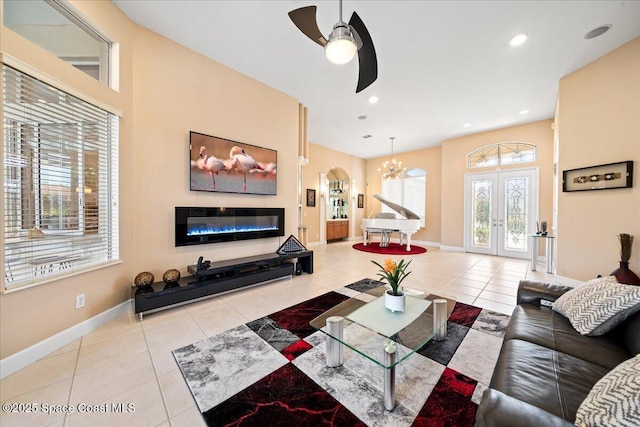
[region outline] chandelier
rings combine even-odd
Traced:
[[[391,160],[384,161],[382,164],[382,168],[378,168],[378,172],[384,172],[382,178],[385,179],[389,179],[398,178],[402,176],[405,170],[402,166],[402,161],[397,161],[394,157],[394,141],[395,137],[390,137],[391,141]]]

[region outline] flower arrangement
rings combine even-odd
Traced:
[[[393,295],[397,296],[402,294],[398,292],[399,284],[412,272],[406,272],[406,268],[411,264],[411,260],[405,264],[404,259],[397,263],[390,259],[386,259],[383,266],[372,260],[373,263],[380,268],[379,277],[384,281],[386,280],[392,289]]]

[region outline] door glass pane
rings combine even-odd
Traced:
[[[480,180],[472,182],[472,240],[474,246],[491,247],[491,204],[492,180]]]
[[[528,194],[529,182],[529,178],[525,177],[505,178],[505,210],[504,223],[505,229],[504,246],[506,250],[527,251],[527,218],[529,198]]]

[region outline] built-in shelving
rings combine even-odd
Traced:
[[[327,219],[347,219],[349,210],[349,182],[345,180],[335,180],[329,182],[329,195],[327,209]]]

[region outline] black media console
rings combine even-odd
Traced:
[[[181,278],[176,287],[169,287],[163,282],[155,282],[150,286],[142,288],[134,287],[133,295],[135,311],[141,322],[144,314],[152,313],[242,288],[255,285],[305,272],[309,274],[313,274],[313,251],[306,250],[282,255],[273,253],[216,262],[212,262],[208,269],[198,270],[197,265],[188,266],[188,270],[193,276]],[[297,259],[296,263],[292,262]]]

